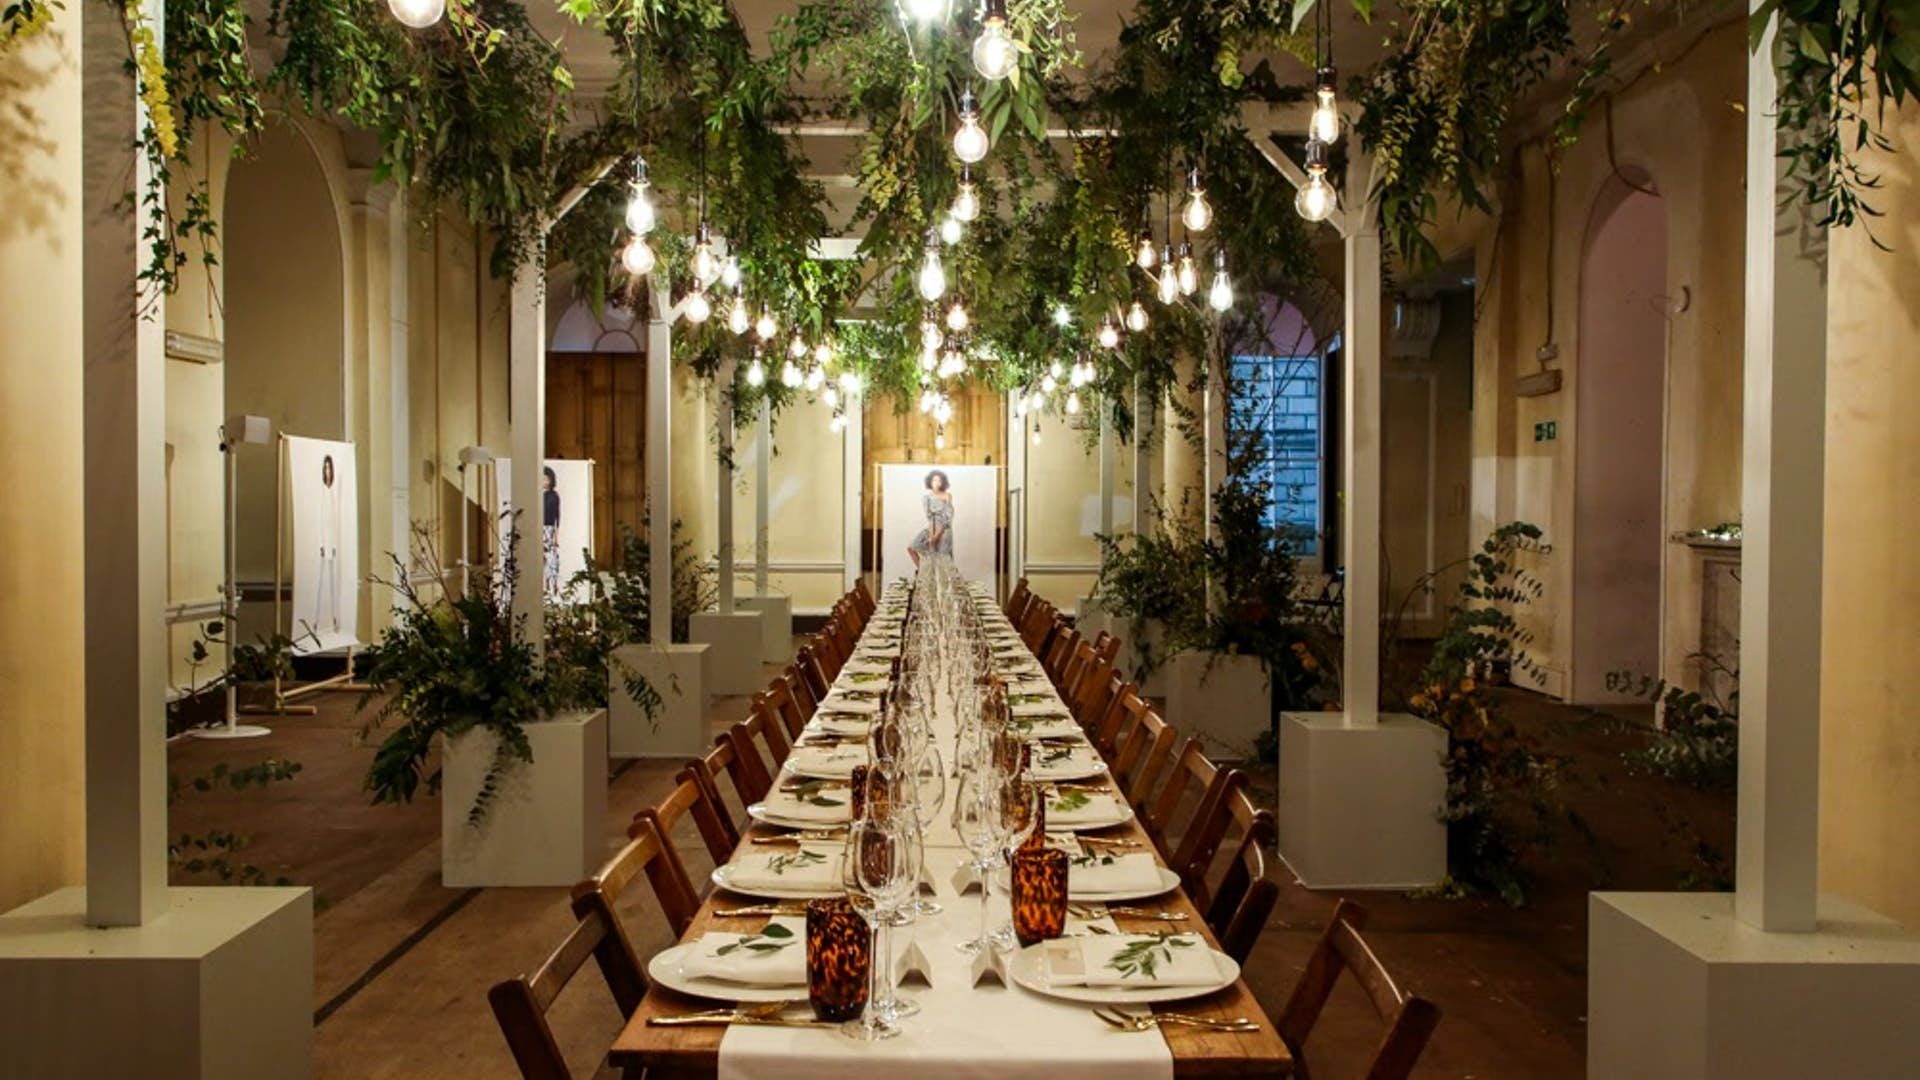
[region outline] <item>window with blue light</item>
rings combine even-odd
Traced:
[[[1289,540],[1296,556],[1318,556],[1323,528],[1323,360],[1318,356],[1237,355],[1233,358],[1231,393],[1227,419],[1231,443],[1249,439],[1254,479],[1266,482],[1272,498],[1266,513],[1275,537]]]

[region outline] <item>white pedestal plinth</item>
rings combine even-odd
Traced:
[[[1224,760],[1251,760],[1255,755],[1255,738],[1271,729],[1271,697],[1263,662],[1257,657],[1237,654],[1186,652],[1175,655],[1166,668],[1166,718],[1178,729],[1201,740],[1209,755]]]
[[[1101,618],[1105,621],[1105,629],[1122,640],[1114,665],[1122,678],[1138,683],[1140,694],[1145,697],[1163,697],[1167,695],[1169,682],[1164,628],[1158,622],[1148,621],[1143,626],[1142,632],[1136,635],[1132,619],[1102,612]],[[1143,643],[1160,664],[1144,681],[1138,679],[1137,671],[1142,659]]]
[[[1289,711],[1280,717],[1278,826],[1280,856],[1308,888],[1401,889],[1436,886],[1446,875],[1446,830],[1440,818],[1447,794],[1443,760],[1447,746],[1446,732],[1431,723],[1403,714],[1382,714],[1374,725],[1349,725],[1341,713]]]
[[[736,597],[736,610],[755,613],[762,621],[762,634],[759,658],[762,663],[783,664],[792,659],[794,651],[793,639],[791,598],[784,595],[769,594]]]
[[[1075,626],[1090,642],[1102,630],[1113,631],[1112,618],[1105,612],[1099,599],[1094,596],[1076,597],[1075,615]]]
[[[64,888],[0,916],[0,1076],[33,1080],[138,1076],[155,1080],[296,1080],[310,1076],[314,980],[312,892],[307,888],[172,887],[168,911],[145,926],[94,930],[85,926],[85,889]]]
[[[766,681],[762,676],[763,620],[757,612],[728,612],[709,611],[692,614],[689,636],[693,642],[711,645],[707,666],[710,693],[719,696],[749,695],[765,689]]]
[[[575,884],[599,866],[606,852],[605,819],[607,800],[607,711],[572,713],[524,726],[534,755],[532,762],[512,761],[499,778],[497,791],[481,822],[470,826],[467,817],[493,758],[499,738],[490,731],[476,730],[445,741],[443,753],[442,826],[443,885],[450,886],[558,886]]]
[[[614,650],[611,678],[608,735],[608,753],[612,758],[693,758],[704,752],[709,744],[706,727],[708,699],[705,670],[709,646],[702,644],[672,644],[662,647],[650,645],[627,645]],[[647,680],[662,699],[656,715],[650,718],[625,690],[623,672],[634,671]]]
[[[1828,1077],[1906,1079],[1920,1071],[1920,934],[1837,897],[1819,898],[1819,929],[1810,933],[1766,933],[1735,920],[1731,893],[1595,893],[1590,895],[1588,1075],[1599,1080],[1616,1077],[1701,1080]]]

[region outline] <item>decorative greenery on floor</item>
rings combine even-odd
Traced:
[[[174,872],[169,876],[175,884],[215,881],[222,884],[251,885],[286,885],[292,883],[282,875],[269,879],[267,871],[239,857],[251,842],[248,835],[225,829],[213,829],[203,833],[181,833],[169,841],[168,856]],[[298,762],[269,759],[237,768],[224,763],[216,764],[205,774],[185,780],[169,775],[168,802],[170,806],[192,793],[205,794],[222,788],[238,792],[292,780],[303,768]]]

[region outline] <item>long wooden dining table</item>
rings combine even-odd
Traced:
[[[1225,1020],[1240,1018],[1257,1023],[1257,1030],[1228,1032],[1167,1024],[1140,1033],[1111,1028],[1093,1014],[1093,1006],[1072,1006],[1103,1039],[1164,1040],[1175,1077],[1274,1077],[1291,1073],[1291,1055],[1242,976],[1223,990],[1157,1007],[1167,1012]],[[722,1045],[729,1027],[657,1025],[650,1021],[714,1007],[715,1001],[685,995],[654,983],[611,1047],[609,1063],[630,1073],[657,1078],[714,1077],[721,1071]],[[1162,913],[1184,913],[1185,919],[1174,921],[1111,915],[1121,932],[1153,932],[1173,929],[1202,935],[1212,949],[1220,945],[1183,888],[1145,901]],[[727,893],[717,888],[708,894],[682,942],[692,941],[709,932],[751,932],[768,920],[716,916],[715,899]],[[823,1044],[808,1047],[812,1055],[829,1054],[843,1070],[858,1069],[873,1046],[829,1031],[805,1033]],[[1126,850],[1155,851],[1136,814],[1124,822],[1086,835],[1133,842]],[[737,855],[755,844],[789,832],[757,822],[744,832]],[[908,1025],[963,1024],[967,1018],[930,1008],[903,1022]],[[759,902],[742,896],[725,907]],[[1109,774],[1101,773],[1101,779],[1116,796]],[[1004,993],[1032,993],[1009,985]]]

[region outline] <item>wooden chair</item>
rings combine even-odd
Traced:
[[[1023,576],[1017,580],[1002,609],[1007,619],[1017,625],[1020,617],[1031,597],[1029,579]]]
[[[1190,894],[1204,895],[1204,878],[1233,819],[1229,799],[1243,792],[1248,778],[1239,770],[1219,767],[1206,756],[1199,740],[1189,738],[1150,802],[1141,808],[1142,825],[1170,869],[1177,873]],[[1189,805],[1191,813],[1181,813]]]
[[[1099,656],[1109,664],[1117,662],[1118,653],[1122,642],[1118,636],[1103,630],[1096,640],[1095,646]]]
[[[1134,684],[1125,681],[1114,688],[1107,707],[1100,716],[1091,723],[1088,736],[1095,748],[1110,765],[1114,762],[1120,748],[1132,725],[1147,707]]]
[[[805,719],[810,719],[818,708],[818,701],[796,658],[795,662],[788,664],[783,673],[796,706]]]
[[[807,722],[809,713],[802,709],[786,676],[775,676],[765,693],[755,695],[752,706],[757,710],[763,709],[778,718],[789,742],[797,742]]]
[[[832,681],[826,676],[824,666],[813,645],[810,643],[801,645],[797,651],[794,665],[798,670],[805,684],[808,693],[813,699],[816,705],[825,698]]]
[[[764,759],[754,745],[753,736],[746,721],[732,725],[726,733],[716,738],[716,743],[726,743],[730,749],[726,766],[726,772],[741,800],[748,805],[764,800],[771,789],[773,776]]]
[[[733,836],[733,844],[737,847],[739,837],[752,824],[745,808],[754,801],[738,788],[735,779],[737,754],[731,736],[724,734],[716,739],[715,746],[704,757],[690,760],[685,767],[706,790],[709,802],[717,810],[722,821]],[[741,805],[738,816],[729,807],[720,790],[719,778],[727,775],[729,784],[735,786],[735,799]]]
[[[1093,658],[1092,644],[1076,633],[1072,653],[1063,665],[1061,675],[1056,685],[1058,690],[1070,708],[1078,689],[1079,684]]]
[[[749,719],[745,722],[749,732],[764,749],[770,774],[777,774],[791,752],[791,743],[782,718],[769,708],[761,696],[757,694],[749,712]]]
[[[1143,804],[1159,771],[1172,757],[1179,735],[1157,712],[1148,707],[1139,717],[1123,745],[1113,767],[1115,781],[1130,802],[1137,806]]]
[[[824,683],[830,686],[851,655],[851,643],[841,643],[830,622],[812,637],[815,659],[820,668]]]
[[[723,809],[719,806],[716,793],[703,783],[693,767],[683,767],[675,777],[676,787],[653,810],[656,821],[669,841],[680,820],[690,814],[712,861],[717,865],[726,863],[739,843],[739,837],[725,818]],[[629,827],[629,836],[633,835],[635,825]]]
[[[1023,642],[1029,650],[1039,655],[1045,638],[1050,632],[1057,613],[1052,604],[1036,596],[1030,604],[1018,629]]]
[[[638,957],[606,897],[595,892],[574,905],[579,921],[556,950],[532,974],[496,983],[488,992],[488,1001],[522,1075],[527,1080],[569,1080],[571,1073],[545,1014],[561,991],[591,956],[596,960],[622,1016],[633,1015],[646,991],[647,982]]]
[[[1124,684],[1114,673],[1112,663],[1096,656],[1081,675],[1079,684],[1068,703],[1070,710],[1085,730],[1091,731],[1104,716],[1114,696]]]
[[[1206,913],[1206,919],[1225,952],[1244,964],[1267,922],[1280,893],[1279,885],[1268,877],[1264,852],[1277,838],[1277,823],[1272,810],[1255,809],[1243,790],[1228,800],[1229,816],[1241,825],[1241,838],[1219,882],[1208,887],[1202,878],[1200,893],[1189,892],[1194,904]]]
[[[851,593],[862,612],[863,622],[868,621],[877,610],[877,602],[870,590],[864,578],[857,578]]]
[[[1440,1010],[1426,999],[1404,995],[1359,933],[1366,920],[1365,909],[1342,899],[1275,1025],[1294,1056],[1294,1076],[1308,1078],[1306,1043],[1342,970],[1351,970],[1369,998],[1377,1015],[1387,1023],[1387,1032],[1374,1053],[1366,1074],[1369,1080],[1402,1080],[1411,1072],[1439,1020]]]
[[[646,809],[638,814],[629,830],[630,841],[590,877],[574,885],[571,892],[576,915],[580,915],[590,896],[601,895],[610,911],[636,876],[644,872],[675,937],[684,935],[698,913],[700,901],[682,862],[668,840],[668,831],[660,825],[654,810]]]

